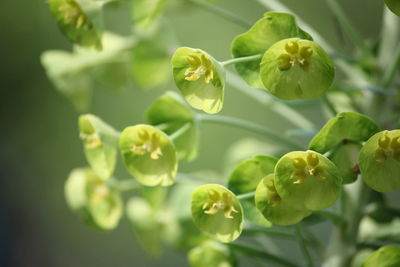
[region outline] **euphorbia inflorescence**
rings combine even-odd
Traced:
[[[155,160],[159,159],[162,155],[162,152],[160,146],[160,137],[158,133],[156,132],[150,133],[144,129],[142,129],[138,132],[138,136],[140,140],[140,142],[133,143],[131,150],[134,154],[139,155],[143,155],[149,152],[151,159]]]
[[[187,57],[187,63],[191,66],[185,70],[185,80],[191,81],[195,81],[197,80],[202,76],[204,76],[204,79],[206,83],[210,83],[210,81],[212,81],[214,77],[214,72],[212,68],[212,64],[211,60],[207,58],[204,54],[198,54],[194,55],[191,55]]]
[[[293,165],[295,169],[293,173],[292,178],[299,178],[292,183],[297,184],[299,184],[304,182],[308,175],[309,176],[313,176],[317,178],[318,180],[322,180],[326,178],[323,175],[323,170],[319,165],[318,167],[319,161],[318,157],[315,153],[309,152],[307,155],[306,159],[302,158],[295,158],[293,161]]]
[[[301,68],[305,71],[309,71],[310,59],[309,61],[310,56],[314,53],[311,47],[306,45],[300,47],[298,41],[299,40],[291,40],[286,43],[285,48],[285,49],[287,53],[281,54],[278,58],[281,62],[280,66],[279,64],[279,69],[283,71],[286,70],[291,69],[289,68],[293,67],[297,62]]]
[[[209,198],[208,202],[204,203],[203,207],[205,215],[206,214],[213,215],[219,212],[219,211],[223,211],[224,213],[224,217],[228,219],[233,219],[232,212],[234,213],[238,213],[238,212],[233,205],[233,200],[231,196],[226,192],[219,192],[215,190],[210,190],[208,193]]]
[[[400,135],[390,138],[388,135],[388,131],[385,131],[382,137],[379,138],[378,143],[378,147],[375,152],[376,161],[382,163],[386,161],[389,157],[393,157],[396,160],[400,162]]]

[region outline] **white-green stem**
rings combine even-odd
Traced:
[[[249,121],[236,118],[218,115],[210,115],[198,114],[197,119],[201,122],[215,123],[225,125],[232,126],[250,131],[256,133],[260,134],[271,140],[283,145],[291,149],[298,150],[304,150],[304,147],[281,135],[272,131],[268,128],[253,122],[249,122]]]
[[[192,124],[193,123],[189,122],[185,124],[176,131],[170,135],[169,134],[169,138],[172,140],[176,140],[179,137],[183,135],[187,130],[189,130]]]
[[[238,63],[247,62],[255,61],[261,59],[263,56],[263,54],[258,54],[256,55],[244,57],[241,57],[228,60],[221,62],[220,62],[222,66],[226,67],[226,66]]]
[[[237,194],[237,199],[240,200],[249,199],[254,198],[255,195],[255,191],[253,191],[251,192],[242,194],[238,195]]]

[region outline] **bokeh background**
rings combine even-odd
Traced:
[[[86,164],[78,136],[77,121],[78,114],[68,100],[55,89],[48,79],[40,63],[40,54],[47,49],[62,49],[71,50],[71,46],[59,31],[55,22],[50,14],[45,0],[2,1],[0,3],[0,91],[0,130],[0,266],[20,267],[121,266],[187,266],[185,256],[172,249],[168,249],[158,258],[151,257],[140,247],[131,232],[127,219],[123,218],[118,228],[111,232],[101,232],[88,227],[73,213],[69,210],[64,199],[64,183],[70,170]],[[230,58],[230,43],[237,34],[244,32],[242,28],[203,10],[194,7],[186,10],[171,10],[167,14],[182,45],[204,49],[221,61]],[[120,130],[127,126],[144,121],[143,114],[147,107],[166,90],[176,90],[171,81],[168,86],[148,91],[133,87],[120,93],[101,90],[96,90],[90,111]],[[225,172],[226,154],[230,146],[244,137],[260,137],[244,131],[217,125],[203,125],[201,137],[201,146],[199,156],[194,162],[181,164],[181,171],[212,170],[221,173]],[[351,52],[351,46],[338,27],[334,17],[323,1],[319,0],[300,1],[296,0],[283,0],[287,5],[314,27],[344,54]],[[294,128],[286,119],[228,86],[222,114],[248,119],[269,126],[278,132]],[[367,0],[340,0],[341,4],[367,41],[379,37],[379,32],[383,1]],[[254,23],[267,10],[255,0],[221,0],[216,4]],[[107,7],[106,24],[108,28],[123,34],[129,34],[130,10],[125,4]],[[326,119],[319,104],[311,106],[299,107],[299,111],[315,122],[316,127],[320,127]],[[297,252],[293,252],[292,257],[298,256]]]

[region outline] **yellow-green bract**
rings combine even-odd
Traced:
[[[295,17],[290,14],[277,12],[267,12],[262,19],[259,20],[246,32],[237,36],[233,41],[231,47],[233,57],[237,58],[262,54],[275,43],[283,39],[294,37],[299,37],[305,39],[312,40],[311,36],[310,36],[298,27],[296,21]],[[255,61],[236,63],[235,66],[237,71],[242,78],[251,86],[257,88],[264,88],[260,78],[260,65],[261,59]]]
[[[368,256],[363,265],[363,267],[395,267],[400,266],[400,247],[398,246],[384,246],[379,249]]]
[[[110,126],[97,117],[91,114],[86,114],[79,117],[79,131],[80,137],[83,142],[85,155],[88,162],[95,173],[104,180],[111,177],[114,171],[116,163],[117,150],[119,134]]]
[[[280,197],[300,209],[319,210],[329,207],[336,201],[339,195],[341,188],[342,179],[336,166],[326,157],[318,153],[311,151],[294,151],[283,156],[278,162],[275,168],[275,184],[276,190]]]
[[[280,197],[275,188],[274,175],[270,174],[261,180],[256,190],[255,201],[257,207],[261,212],[266,219],[272,223],[278,225],[288,225],[295,224],[299,222],[305,217],[311,214],[311,211],[309,210],[297,207],[290,202],[285,200]]]
[[[390,131],[383,131],[376,134],[367,141],[361,150],[360,155],[360,168],[362,177],[366,184],[376,191],[385,192],[395,190],[400,190],[400,130],[394,130]]]
[[[104,230],[109,230],[116,227],[122,214],[122,201],[119,192],[109,186],[89,168],[81,168],[75,169],[70,173],[65,185],[65,196],[69,207],[80,214],[88,224]]]
[[[217,242],[209,240],[209,241],[204,242],[200,245],[190,250],[188,254],[188,258],[189,262],[192,267],[208,267],[212,266],[225,267],[232,267],[236,266],[235,262],[236,262],[231,252],[227,246]]]
[[[400,16],[400,0],[385,0],[385,2],[389,9],[394,13],[399,16]]]
[[[175,83],[188,103],[194,108],[198,109],[210,114],[218,113],[222,109],[224,97],[225,77],[225,71],[218,61],[217,61],[204,51],[187,47],[182,47],[176,50],[172,58],[173,75]]]
[[[171,185],[175,180],[178,166],[176,152],[174,146],[165,133],[154,127],[149,125],[140,124],[140,125],[131,126],[124,129],[121,134],[119,142],[119,145],[125,165],[131,175],[141,183],[148,186],[154,186],[158,185],[167,186]]]
[[[184,101],[182,97],[176,93],[172,92],[167,92],[157,99],[148,110],[146,114],[147,121],[153,125],[157,125],[164,132],[169,135],[170,135],[189,124],[190,126],[186,131],[173,140],[177,151],[178,158],[183,159],[191,160],[195,158],[198,150],[199,136],[199,130],[194,117],[195,115],[189,107]]]
[[[101,33],[102,35],[101,26],[101,5],[95,1],[75,0],[49,0],[50,11],[57,20],[59,28],[70,41],[84,47],[93,47],[97,49],[101,49]]]
[[[270,47],[265,53],[262,59],[260,74],[262,82],[267,91],[277,97],[285,100],[306,99],[313,99],[319,97],[326,92],[333,82],[335,71],[332,61],[325,51],[317,44],[312,41],[295,38],[290,38],[279,41]]]
[[[239,202],[234,194],[223,186],[216,184],[207,184],[198,187],[192,194],[192,205],[191,207],[192,217],[195,224],[201,231],[218,240],[224,242],[230,242],[238,238],[241,233],[243,225],[243,211]]]
[[[326,123],[316,136],[311,140],[309,145],[309,149],[316,151],[320,153],[325,153],[331,150],[344,141],[354,141],[359,142],[368,140],[372,135],[379,131],[379,127],[374,121],[367,117],[363,115],[353,112],[344,112],[340,113]]]

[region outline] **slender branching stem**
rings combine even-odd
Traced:
[[[192,124],[193,123],[189,122],[185,124],[180,128],[169,136],[169,137],[171,140],[175,140],[177,138],[181,136],[188,130],[189,130]]]
[[[295,225],[296,233],[296,234],[300,248],[306,260],[307,264],[308,267],[313,267],[313,261],[311,256],[308,250],[306,242],[302,234],[301,224],[299,223]]]
[[[260,59],[264,56],[262,54],[258,54],[258,55],[249,56],[245,57],[241,57],[228,60],[221,62],[221,63],[224,67],[230,65],[238,63],[247,62],[255,61]]]

